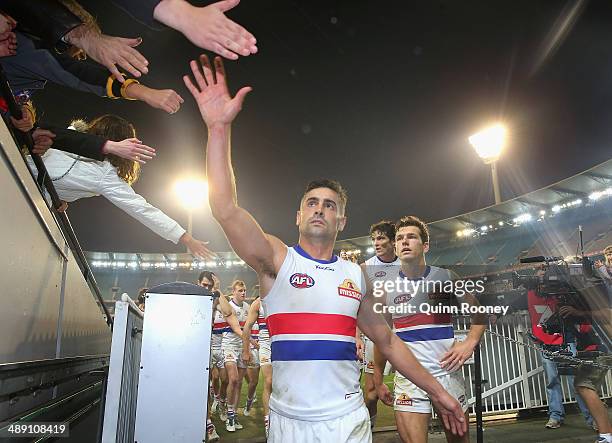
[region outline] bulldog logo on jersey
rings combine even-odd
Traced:
[[[338,288],[338,295],[354,299],[361,302],[362,293],[357,289],[357,285],[353,281],[349,279],[345,279],[342,284]]]
[[[400,395],[396,397],[395,402],[396,405],[407,406],[412,406],[413,402],[413,400],[407,395],[408,394],[402,393]]]
[[[386,272],[384,271],[379,271],[374,274],[376,278],[380,278],[386,276]]]
[[[296,273],[291,276],[289,281],[292,286],[299,289],[308,288],[312,287],[315,283],[314,279],[310,276],[306,274],[300,273]]]

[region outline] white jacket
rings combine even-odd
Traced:
[[[98,161],[50,148],[42,157],[60,199],[69,202],[84,198],[102,195],[115,205],[162,237],[176,243],[186,231],[177,222],[149,203],[141,196],[134,191],[130,185],[119,177],[115,168],[108,160]],[[29,157],[27,162],[33,167],[33,163]]]

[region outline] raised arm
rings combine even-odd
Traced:
[[[238,91],[235,97],[231,98],[227,86],[223,64],[220,57],[215,57],[215,73],[212,69],[207,56],[201,55],[199,62],[191,61],[190,65],[195,82],[188,76],[184,76],[184,82],[195,99],[208,130],[208,140],[206,156],[206,167],[209,189],[209,201],[213,216],[219,222],[235,252],[259,274],[275,274],[285,257],[286,247],[278,238],[264,233],[254,218],[237,204],[235,179],[231,162],[231,151],[230,144],[231,124],[241,109],[245,96],[252,88],[244,87]]]
[[[206,243],[194,238],[181,227],[178,223],[156,207],[147,202],[145,198],[135,192],[131,186],[117,175],[115,170],[109,170],[98,184],[97,192],[102,195],[115,205],[160,236],[174,243],[182,243],[195,255],[208,260],[216,256],[206,247]]]

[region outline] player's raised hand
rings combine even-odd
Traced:
[[[199,63],[193,60],[190,63],[194,81],[186,74],[183,79],[187,88],[196,100],[203,119],[209,128],[216,125],[223,125],[230,124],[234,119],[241,109],[245,96],[253,89],[250,87],[242,87],[232,99],[227,87],[226,77],[222,60],[219,56],[214,58],[214,71],[211,67],[209,59],[206,55],[200,55]]]
[[[443,390],[439,396],[430,396],[432,403],[438,414],[442,419],[445,428],[455,435],[463,436],[467,431],[467,424],[465,420],[465,415],[458,401],[445,391]]]

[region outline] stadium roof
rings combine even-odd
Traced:
[[[534,218],[553,215],[569,207],[595,203],[600,198],[612,198],[612,158],[583,172],[540,189],[492,206],[453,217],[428,223],[430,229],[439,241],[454,239],[462,232],[467,233],[480,229],[501,229],[506,226],[515,226],[525,221],[524,217],[529,216]],[[158,262],[159,267],[191,267],[195,257],[188,253],[130,253],[108,252],[86,252],[87,258],[94,267],[100,263],[124,262],[140,267],[140,263],[150,263],[153,269]],[[352,250],[372,247],[369,235],[359,237],[337,241],[335,248]],[[245,266],[243,261],[232,252],[217,252],[218,258],[214,266]],[[196,260],[201,268],[210,267],[213,262]]]
[[[607,161],[585,171],[540,189],[498,204],[449,218],[428,223],[428,226],[437,239],[455,238],[458,232],[487,226],[497,227],[500,223],[514,225],[518,222],[516,218],[529,214],[540,215],[540,211],[544,211],[549,214],[555,213],[564,208],[597,199],[596,193],[606,191],[609,198],[612,184],[612,159]],[[347,249],[362,248],[372,246],[368,235],[360,237],[337,241],[337,249]]]

